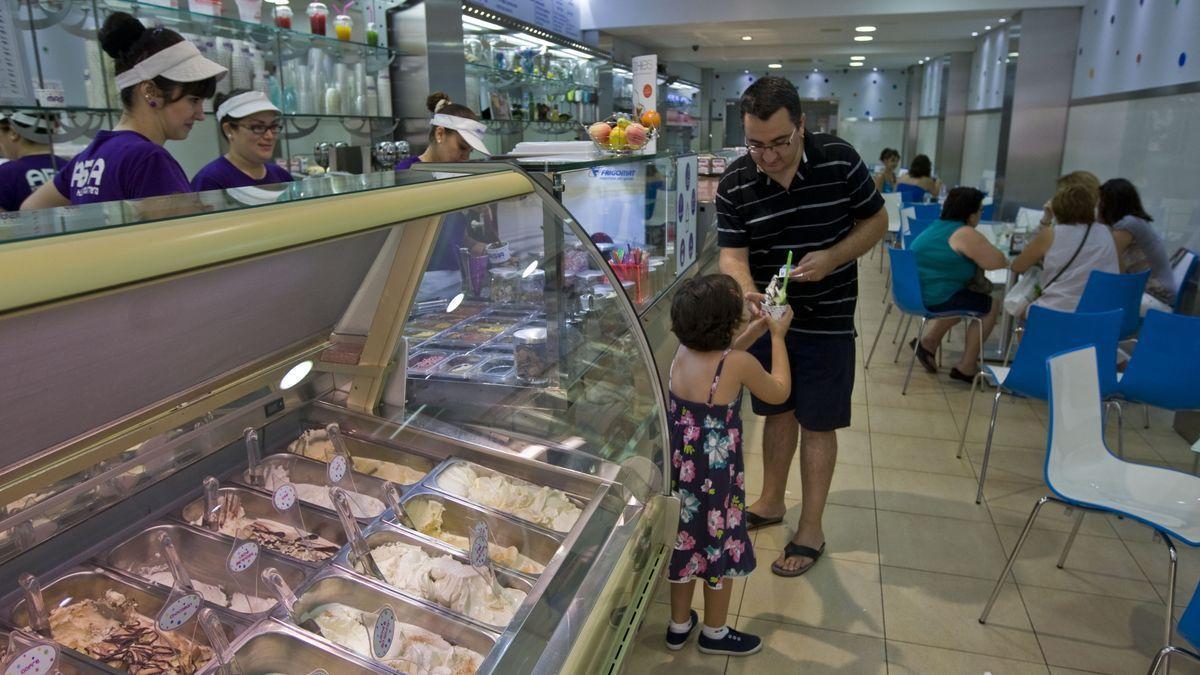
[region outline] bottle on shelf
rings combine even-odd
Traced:
[[[379,33],[375,23],[369,22],[366,27],[366,40],[368,44],[373,47],[378,46],[379,38]]]
[[[338,14],[334,20],[334,24],[336,36],[339,40],[346,41],[350,41],[352,32],[353,20],[349,15],[343,14]]]
[[[292,24],[293,12],[289,6],[285,4],[274,4],[274,25],[279,28],[292,30]]]
[[[329,11],[327,6],[322,2],[311,2],[307,8],[307,14],[310,20],[310,32],[315,35],[326,36],[326,24]]]

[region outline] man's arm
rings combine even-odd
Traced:
[[[719,254],[719,269],[721,273],[726,274],[733,278],[742,290],[752,317],[758,317],[760,312],[759,307],[764,297],[759,291],[751,275],[749,264],[748,248],[734,248],[722,247]]]
[[[821,280],[834,270],[866,253],[881,240],[887,231],[888,219],[886,208],[880,208],[876,213],[863,220],[856,221],[850,232],[844,239],[828,249],[810,252],[804,256],[791,275],[795,280],[816,282]]]

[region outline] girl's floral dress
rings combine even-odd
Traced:
[[[731,405],[713,405],[712,400],[729,350],[725,350],[719,362],[707,402],[702,404],[683,399],[670,392],[669,415],[672,456],[672,492],[682,502],[677,538],[668,569],[668,581],[680,583],[701,579],[711,588],[720,589],[724,578],[748,576],[757,564],[744,520],[745,499],[742,443],[741,392]]]

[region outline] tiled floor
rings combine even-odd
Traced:
[[[892,364],[894,316],[890,318],[869,371],[861,367],[883,313],[883,283],[876,258],[860,265],[859,352],[852,428],[839,433],[840,455],[826,514],[827,554],[809,574],[789,580],[771,575],[769,565],[789,538],[799,511],[799,466],[791,467],[788,523],[753,533],[760,567],[734,590],[731,624],[765,637],[764,652],[744,659],[700,655],[692,642],[674,654],[662,645],[668,613],[666,582],[661,584],[626,664],[626,673],[818,673],[991,674],[1143,673],[1160,644],[1167,571],[1166,548],[1142,525],[1089,514],[1064,569],[1054,566],[1072,522],[1059,507],[1045,507],[986,626],[976,620],[1034,502],[1047,491],[1042,481],[1047,416],[1045,404],[1003,400],[983,505],[974,503],[991,399],[980,394],[970,426],[965,458],[954,459],[966,414],[968,386],[915,369],[907,396],[899,395],[910,350],[903,349],[899,366]],[[1150,429],[1143,429],[1139,409],[1126,424],[1125,454],[1142,461],[1190,470],[1192,454],[1186,442],[1170,429],[1170,415],[1152,410]],[[747,488],[751,501],[761,486],[760,423],[746,408]],[[1200,554],[1181,545],[1177,605],[1185,605],[1200,576]],[[1200,668],[1176,659],[1172,673],[1200,673]],[[946,364],[962,334],[956,329]]]

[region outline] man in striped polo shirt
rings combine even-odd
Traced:
[[[763,485],[760,499],[747,507],[747,524],[751,529],[780,522],[786,510],[784,499],[787,477],[799,438],[801,453],[802,509],[797,532],[771,570],[782,577],[802,574],[814,565],[825,549],[822,517],[837,458],[837,429],[849,426],[855,367],[854,319],[857,297],[857,258],[875,246],[887,230],[887,216],[869,171],[851,145],[831,135],[805,132],[797,89],[785,78],[764,77],[749,86],[740,102],[749,154],[731,163],[717,188],[718,233],[721,271],[733,277],[742,288],[752,312],[757,313],[767,284],[793,254],[794,267],[786,295],[795,315],[786,340],[793,384],[790,401],[777,406],[753,399],[754,413],[765,416],[763,439]],[[761,339],[749,350],[770,368],[770,342]]]

